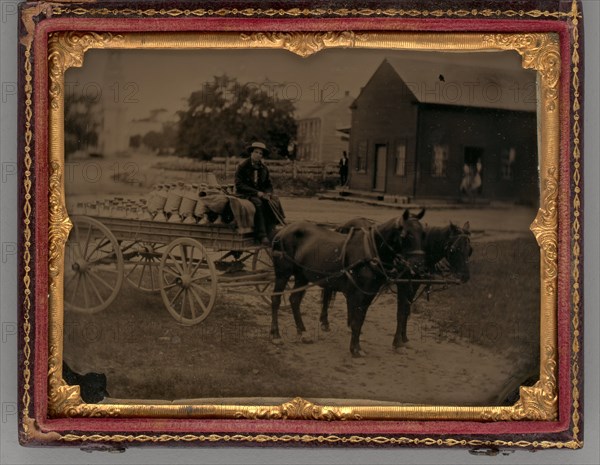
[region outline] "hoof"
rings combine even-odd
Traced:
[[[411,349],[412,347],[412,345],[408,343],[401,343],[399,344],[394,344],[393,347],[394,351],[398,352],[402,350],[403,349]]]
[[[321,326],[320,325],[322,331],[326,332],[330,332],[330,328],[329,324],[326,324],[322,323]]]
[[[300,337],[300,341],[305,344],[311,344],[314,342],[312,338],[309,336],[303,335]]]
[[[360,358],[366,356],[367,354],[366,352],[362,350],[357,350],[359,351],[352,352],[352,357],[355,358]]]
[[[281,346],[284,343],[282,338],[281,337],[271,338],[271,343],[277,346]]]

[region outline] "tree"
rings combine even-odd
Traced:
[[[177,130],[174,124],[169,122],[170,123],[163,123],[161,132],[155,131],[150,131],[143,136],[142,141],[144,145],[153,150],[159,152],[163,150],[175,147],[177,140]]]
[[[194,92],[189,96],[187,110],[179,112],[179,129],[176,148],[178,154],[203,159],[209,159],[215,156],[237,156],[243,153],[246,146],[254,140],[264,141],[271,149],[271,158],[286,157],[289,143],[295,138],[297,126],[293,115],[295,108],[291,101],[277,98],[276,93],[269,89],[262,88],[255,84],[241,84],[236,79],[225,76],[216,76],[213,81],[204,85],[202,89]]]
[[[77,95],[68,92],[65,98],[65,157],[79,150],[86,150],[91,147],[95,147],[98,143],[98,130],[100,126],[100,117],[98,109],[98,100],[94,97],[90,97],[83,95]]]

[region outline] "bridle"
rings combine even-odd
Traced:
[[[457,235],[453,241],[444,248],[444,256],[448,261],[450,258],[458,249],[461,241],[469,241],[469,233],[462,232]],[[468,254],[465,258],[465,264],[469,264],[469,257]]]
[[[370,254],[374,257],[371,261],[384,276],[389,281],[402,276],[408,272],[412,275],[416,275],[417,273],[409,258],[422,257],[426,256],[424,250],[414,250],[406,254],[409,259],[405,258],[404,254],[399,253],[388,243],[376,226],[367,229],[363,228],[365,235],[365,239],[369,238]],[[377,237],[381,243],[390,253],[393,258],[391,263],[381,259],[380,251],[376,241]]]

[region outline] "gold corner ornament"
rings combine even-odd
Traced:
[[[50,103],[52,109],[59,109],[60,105],[60,99],[64,96],[63,88],[64,74],[67,69],[71,67],[82,67],[85,52],[90,49],[106,48],[115,43],[123,40],[123,36],[118,34],[108,33],[82,32],[73,31],[65,33],[58,32],[50,34],[48,44],[49,56],[48,54],[50,82]]]
[[[254,48],[283,48],[304,58],[316,53],[326,48],[337,47],[355,47],[357,41],[366,42],[369,36],[367,33],[359,33],[351,31],[330,32],[260,32],[249,34],[241,33],[241,40],[249,43]]]
[[[484,36],[484,41],[493,46],[506,50],[516,50],[522,57],[522,61],[524,69],[534,69],[538,71],[544,83],[542,96],[548,112],[557,111],[559,91],[558,86],[561,68],[559,42],[558,35],[551,33],[534,33],[532,34],[490,34]]]
[[[549,345],[544,348],[549,362],[542,366],[542,372],[539,380],[531,387],[525,386],[521,386],[519,390],[520,396],[518,401],[512,407],[502,407],[489,412],[484,415],[484,419],[490,421],[516,421],[523,420],[546,421],[555,421],[558,417],[558,402],[556,372],[557,373],[556,352],[553,346]]]
[[[328,407],[318,405],[300,397],[296,397],[290,401],[274,407],[270,406],[261,406],[251,407],[235,412],[233,416],[238,419],[244,419],[303,420],[337,421],[354,420],[360,420],[363,418],[358,414],[354,413],[352,407]]]

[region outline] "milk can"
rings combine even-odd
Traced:
[[[181,222],[181,218],[179,215],[179,208],[182,200],[183,194],[183,187],[184,183],[180,181],[175,184],[171,184],[168,194],[166,203],[164,209],[167,216],[169,222],[177,223]]]
[[[190,224],[195,224],[196,220],[194,217],[194,213],[196,205],[198,200],[197,189],[197,185],[189,185],[185,185],[182,199],[179,210],[179,216],[183,219],[183,223]]]
[[[152,205],[148,205],[148,209],[153,218],[154,221],[164,222],[168,220],[167,219],[164,210],[168,196],[168,185],[163,184],[159,184],[156,190]]]

